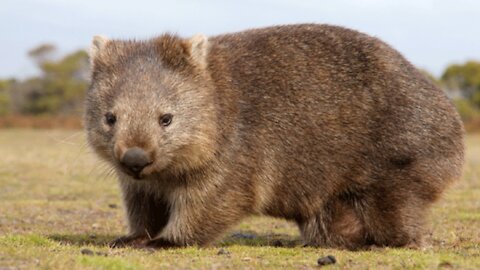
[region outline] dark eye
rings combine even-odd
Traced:
[[[112,126],[116,123],[116,116],[113,114],[109,112],[105,114],[105,121],[107,125]]]
[[[165,114],[161,116],[159,121],[161,125],[166,126],[170,125],[172,121],[173,115],[168,113],[169,114]]]

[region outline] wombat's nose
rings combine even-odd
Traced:
[[[148,157],[147,153],[142,149],[137,147],[133,147],[133,148],[128,149],[124,154],[122,158],[121,163],[132,172],[135,174],[139,174],[143,169],[145,167],[151,163],[150,159]]]

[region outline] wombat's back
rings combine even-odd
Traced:
[[[208,63],[211,75],[217,87],[219,109],[226,133],[235,134],[242,146],[237,149],[238,153],[257,166],[251,173],[259,191],[258,211],[299,220],[306,216],[315,215],[326,201],[338,197],[367,198],[382,204],[391,211],[404,211],[403,218],[419,215],[398,209],[406,197],[415,197],[416,203],[427,204],[435,200],[448,183],[460,177],[463,163],[463,127],[456,111],[443,92],[393,49],[379,40],[354,31],[338,27],[322,25],[293,25],[254,30],[212,38]],[[253,166],[239,163],[244,168]]]

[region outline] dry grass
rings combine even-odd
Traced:
[[[65,129],[78,129],[82,128],[82,118],[79,116],[54,116],[44,115],[46,116],[38,115],[8,115],[4,116],[0,116],[0,128],[22,128],[45,129],[52,129],[56,128]]]
[[[425,250],[387,249],[359,252],[352,252],[329,249],[302,248],[299,244],[299,235],[294,225],[284,221],[254,216],[240,224],[213,247],[204,249],[190,248],[151,252],[143,250],[123,249],[110,250],[105,244],[125,231],[125,227],[118,189],[114,177],[108,174],[108,168],[96,160],[85,145],[83,133],[78,131],[42,130],[0,130],[0,269],[164,269],[317,269],[316,262],[318,257],[330,254],[337,258],[338,264],[327,267],[346,269],[365,269],[369,268],[392,269],[404,268],[413,269],[480,269],[480,135],[468,136],[468,160],[464,179],[456,185],[434,209],[432,216],[430,244]],[[224,247],[230,254],[216,255],[220,247]],[[81,249],[93,250],[94,255],[82,255]],[[232,232],[241,232],[244,237],[240,237]],[[280,242],[285,247],[273,247]]]

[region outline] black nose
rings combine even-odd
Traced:
[[[142,149],[137,147],[133,147],[133,148],[128,149],[124,154],[121,161],[124,166],[129,170],[135,174],[139,174],[143,169],[145,167],[151,163],[150,159],[148,157],[146,152]]]

